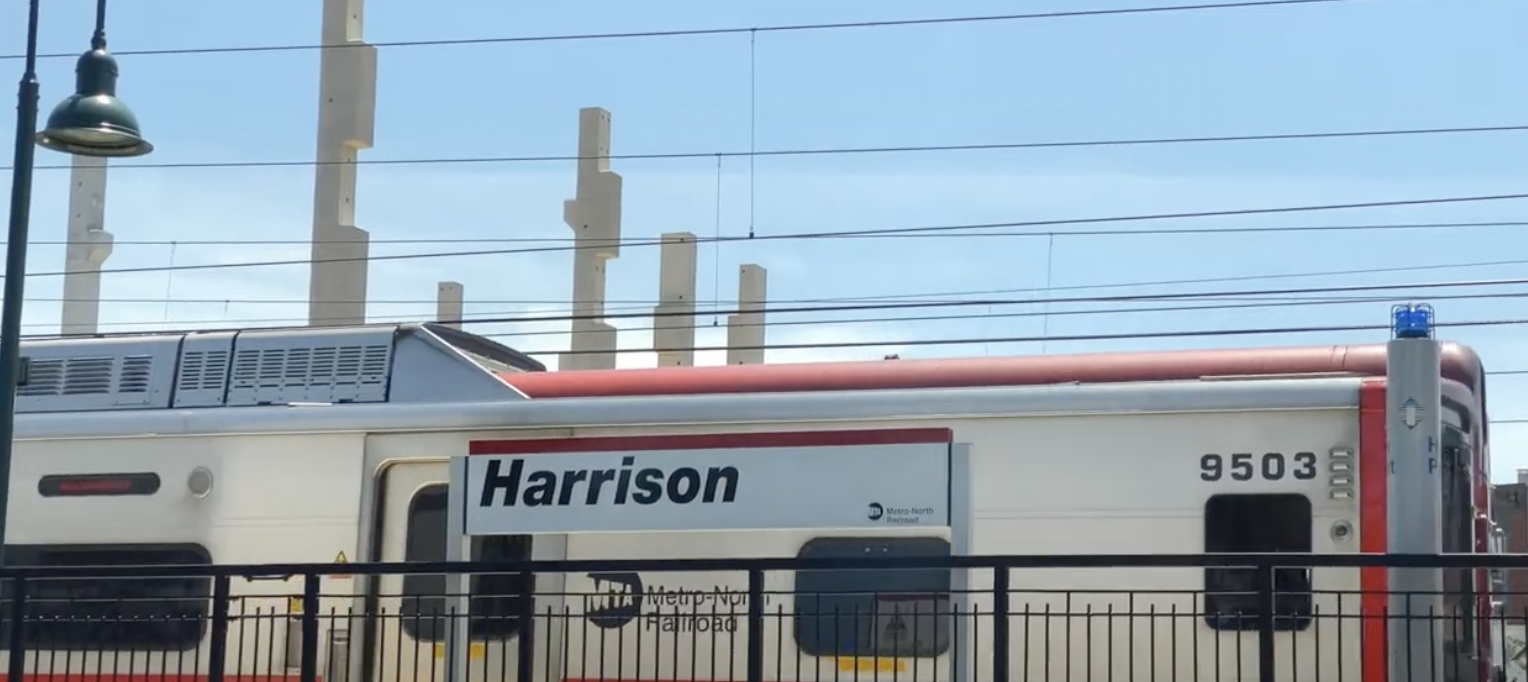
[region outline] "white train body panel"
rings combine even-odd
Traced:
[[[444,559],[444,493],[450,457],[467,453],[471,441],[938,427],[953,430],[953,443],[969,446],[971,473],[970,549],[978,555],[1205,552],[1206,504],[1214,495],[1293,494],[1310,500],[1309,552],[1356,552],[1363,543],[1361,509],[1351,467],[1340,482],[1328,457],[1360,450],[1360,376],[1089,384],[541,400],[509,391],[502,398],[450,403],[283,405],[22,414],[11,495],[11,544],[40,546],[197,545],[219,564],[377,560]],[[1248,632],[1212,630],[1202,616],[1203,569],[1013,570],[1012,673],[1015,679],[1061,679],[1066,669],[1098,679],[1235,679],[1256,669],[1256,636]],[[744,680],[746,576],[740,571],[699,574],[643,574],[639,610],[623,623],[589,617],[606,605],[583,596],[609,588],[584,575],[538,577],[537,621],[535,680]],[[319,648],[327,678],[348,668],[348,680],[443,679],[443,647],[409,620],[404,577],[323,579],[323,610],[360,616],[322,620],[321,642],[331,642],[331,630],[348,629],[349,649]],[[823,537],[950,537],[947,530],[909,528],[850,532],[826,529],[756,532],[586,533],[538,536],[530,544],[531,559],[792,557]],[[767,608],[766,681],[952,680],[951,653],[869,662],[855,656],[811,655],[798,645],[789,622],[797,576],[778,571],[767,575]],[[296,675],[296,621],[287,610],[301,579],[236,580],[228,674]],[[1317,618],[1319,625],[1279,637],[1279,679],[1377,680],[1359,657],[1359,620]],[[38,488],[45,476],[154,472],[163,485],[153,496],[43,497]],[[1358,569],[1316,569],[1311,579],[1315,614],[1357,613]],[[108,669],[205,675],[209,651],[205,633],[183,651],[150,651]],[[482,682],[515,679],[517,644],[502,631],[473,645],[470,678]],[[974,641],[975,680],[990,680],[990,616],[978,617]],[[990,613],[990,574],[973,570],[963,612]],[[203,497],[187,484],[198,467],[210,471],[215,485]],[[105,654],[75,652],[69,667],[91,671]],[[43,649],[32,656],[34,673],[54,669]],[[1207,453],[1223,456],[1216,476],[1203,467]],[[443,390],[416,378],[418,390]]]
[[[1357,409],[1329,407],[1311,410],[986,416],[909,419],[742,422],[408,432],[405,420],[395,426],[404,432],[153,436],[122,439],[29,439],[19,446],[14,493],[14,536],[20,544],[197,543],[219,563],[332,561],[338,553],[387,561],[404,561],[409,504],[420,489],[446,484],[448,456],[464,452],[470,440],[937,426],[954,429],[955,441],[972,446],[974,552],[981,554],[1189,553],[1203,551],[1205,500],[1214,493],[1303,493],[1313,501],[1314,551],[1352,551],[1358,538],[1335,542],[1325,530],[1340,522],[1357,525],[1355,501],[1329,499],[1326,479],[1208,483],[1200,479],[1200,458],[1207,452],[1320,452],[1357,445]],[[742,673],[735,655],[747,630],[740,611],[724,619],[732,629],[720,652],[704,651],[708,638],[694,633],[696,615],[648,598],[642,616],[616,631],[588,627],[573,617],[566,633],[546,632],[578,655],[556,663],[565,679],[689,679],[691,665]],[[1195,612],[1193,595],[1145,595],[1152,590],[1199,591],[1204,585],[1201,570],[1018,570],[1013,577],[1015,614],[1027,614],[1123,611]],[[588,559],[795,556],[810,539],[860,533],[803,530],[790,532],[593,534],[536,537],[535,558]],[[1027,651],[1032,675],[1043,675],[1047,657],[1051,666],[1127,661],[1131,635],[1119,621],[1113,625],[1113,651],[1104,651],[1106,636],[1046,632],[1015,616],[1015,662]],[[36,481],[47,473],[158,471],[169,494],[124,503],[123,498],[43,499],[36,495]],[[1255,638],[1232,632],[1209,637],[1201,618],[1179,617],[1178,673],[1192,670],[1196,637],[1200,670],[1214,670],[1239,657],[1255,661]],[[787,628],[768,637],[770,680],[849,680],[834,658],[802,657]],[[267,652],[286,643],[287,619],[256,619],[260,627],[236,622],[233,635],[262,656],[239,666],[244,674],[284,674],[288,651]],[[702,590],[747,593],[743,573],[644,575],[649,591]],[[244,614],[259,609],[286,614],[286,598],[301,589],[297,582],[236,581]],[[377,679],[395,679],[397,673],[441,674],[438,647],[424,643],[418,652],[381,652]],[[948,679],[948,656],[899,662],[898,674],[921,680]],[[514,670],[514,640],[505,638],[476,649],[490,671]],[[1322,591],[1357,591],[1357,570],[1325,569],[1313,579]],[[211,495],[197,500],[179,483],[196,467],[208,467],[217,481]],[[1195,388],[1154,385],[1113,389],[1114,400],[1138,392],[1159,398]],[[410,642],[399,618],[381,618],[378,643]],[[1320,675],[1357,674],[1357,659],[1328,656]],[[971,585],[979,594],[967,608],[990,611],[989,578],[978,571]],[[583,597],[538,602],[538,611],[583,613]],[[538,585],[543,592],[595,592],[587,576],[570,576],[562,589]],[[1162,633],[1162,624],[1137,619],[1134,646]],[[1023,401],[1077,388],[1009,389]],[[343,595],[364,581],[329,579],[323,592]],[[770,574],[767,590],[791,592],[792,575]],[[399,595],[402,577],[381,578],[380,595]],[[397,596],[384,596],[378,607],[396,615],[404,608]],[[1056,619],[1051,626],[1082,628],[1083,618]],[[1321,612],[1336,612],[1335,596],[1316,600]],[[898,534],[947,537],[947,533],[911,528]],[[1171,656],[1159,651],[1156,674],[1165,675]],[[1357,642],[1356,622],[1348,622],[1345,640]],[[790,613],[789,600],[776,598],[769,605]],[[368,535],[380,525],[380,547],[372,547]],[[350,608],[343,600],[325,599],[326,608]],[[978,679],[986,673],[987,658],[978,658]],[[1136,595],[1088,592],[1129,589]]]

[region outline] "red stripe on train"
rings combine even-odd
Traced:
[[[1369,379],[1362,383],[1359,402],[1359,438],[1358,459],[1360,552],[1367,554],[1384,554],[1388,549],[1388,475],[1386,382],[1382,379]],[[1388,662],[1387,645],[1387,626],[1383,615],[1387,608],[1388,573],[1385,568],[1360,568],[1360,584],[1362,674],[1363,682],[1386,682]]]

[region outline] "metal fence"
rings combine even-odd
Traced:
[[[1491,679],[1522,654],[1522,633],[1486,594],[1506,570],[1528,569],[1528,555],[1369,556],[1363,555],[1100,555],[851,559],[740,559],[311,565],[15,568],[0,571],[0,643],[7,647],[9,680],[316,682],[451,680],[446,643],[451,632],[467,633],[465,674],[469,680],[528,682],[722,681],[1009,682],[1027,681],[1330,680],[1358,682]],[[1448,591],[1432,595],[1387,593],[1385,571],[1438,570]],[[444,575],[472,573],[470,609],[458,614]],[[1424,628],[1425,637],[1386,635],[1401,620]],[[1386,668],[1408,668],[1392,679]]]

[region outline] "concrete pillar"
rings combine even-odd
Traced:
[[[374,135],[377,51],[362,40],[363,0],[322,0],[322,45],[344,45],[321,50],[318,129],[317,140],[310,286],[309,325],[345,325],[365,323],[369,248],[369,233],[354,226],[358,152],[373,146]]]
[[[618,257],[621,228],[622,177],[608,168],[611,143],[611,114],[603,108],[582,108],[579,113],[579,132],[576,192],[574,198],[564,202],[564,219],[574,234],[572,313],[575,317],[570,326],[570,351],[560,357],[559,370],[613,369],[615,365],[616,329],[601,319],[605,311],[607,262]]]
[[[452,281],[443,281],[438,283],[436,321],[446,326],[460,329],[463,317],[464,295],[464,288],[461,283]]]
[[[765,360],[766,322],[764,311],[767,291],[767,271],[761,266],[754,264],[743,264],[740,268],[738,307],[739,313],[728,316],[727,325],[727,365],[763,364]]]
[[[660,246],[659,303],[655,309],[653,343],[660,367],[679,366],[693,366],[695,353],[695,309],[697,250],[696,236],[691,232],[663,233]]]
[[[67,336],[96,334],[98,330],[101,290],[101,272],[103,263],[113,252],[114,237],[104,229],[104,209],[107,175],[107,159],[73,155],[65,261],[60,332]]]

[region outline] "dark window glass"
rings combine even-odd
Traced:
[[[28,578],[24,639],[28,649],[57,650],[90,650],[184,651],[196,648],[204,637],[211,594],[211,579],[203,577],[183,578],[108,578],[54,579]],[[5,565],[10,567],[210,565],[210,553],[198,544],[176,545],[22,545],[5,547]],[[0,642],[9,641],[9,604],[15,588],[11,580],[0,587]]]
[[[1473,481],[1473,451],[1463,431],[1445,423],[1443,431],[1440,468],[1443,532],[1441,549],[1443,553],[1475,553],[1475,511]],[[1476,568],[1443,569],[1444,587],[1444,607],[1449,621],[1444,628],[1446,666],[1465,665],[1462,660],[1456,662],[1455,657],[1476,651],[1480,625],[1477,621],[1478,593],[1482,587],[1475,584]]]
[[[1309,498],[1299,494],[1247,494],[1243,495],[1215,495],[1205,505],[1205,552],[1212,553],[1310,553],[1312,549],[1312,508]],[[1261,611],[1257,570],[1249,568],[1206,568],[1205,573],[1205,618],[1209,627],[1220,630],[1256,630]],[[1275,630],[1303,630],[1310,626],[1311,617],[1311,576],[1309,568],[1274,568]]]
[[[471,589],[469,632],[472,639],[509,639],[517,633],[523,591],[528,593],[531,586],[521,574],[481,574],[471,577]],[[447,486],[433,484],[418,491],[410,502],[405,554],[405,562],[445,561],[447,545]],[[438,641],[445,637],[449,607],[446,596],[447,578],[439,573],[404,576],[401,614],[404,631],[416,639]],[[521,561],[530,559],[531,536],[484,536],[472,538],[471,561]]]
[[[804,654],[816,656],[867,656],[934,657],[948,651],[952,624],[950,597],[951,573],[944,569],[921,569],[913,570],[821,570],[795,572],[794,623],[796,644]],[[807,543],[797,556],[814,559],[863,557],[950,556],[949,542],[939,538],[818,538]]]

